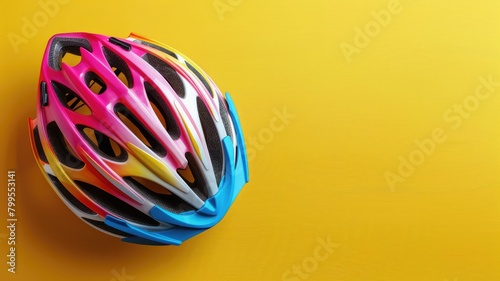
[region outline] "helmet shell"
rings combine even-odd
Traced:
[[[49,41],[43,58],[40,76],[36,119],[29,121],[32,150],[40,168],[56,193],[71,210],[85,222],[102,231],[130,242],[145,244],[179,244],[183,241],[213,226],[222,219],[242,187],[248,180],[248,165],[240,122],[229,94],[223,95],[209,76],[188,58],[171,47],[135,34],[123,39],[88,33],[67,33],[53,36]]]

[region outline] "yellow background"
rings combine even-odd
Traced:
[[[15,169],[17,174],[17,274],[7,274],[6,207],[0,208],[0,280],[122,280],[118,276],[125,271],[130,280],[299,280],[369,281],[388,280],[463,281],[500,280],[500,87],[478,105],[460,125],[444,120],[443,114],[473,95],[481,77],[500,81],[500,1],[463,1],[399,0],[400,12],[392,15],[390,23],[376,31],[373,12],[387,10],[392,0],[350,1],[311,0],[307,1],[222,0],[186,1],[93,1],[66,0],[53,15],[48,15],[36,0],[3,3],[0,52],[1,102],[1,178],[0,206],[6,206],[7,169]],[[246,139],[258,139],[250,165],[251,179],[224,220],[214,228],[176,247],[151,247],[128,244],[100,233],[77,219],[62,203],[44,180],[31,154],[26,119],[34,116],[40,62],[47,41],[53,33],[85,31],[123,37],[132,31],[166,43],[186,54],[203,68],[223,90],[231,92],[239,112]],[[391,188],[385,178],[386,171],[397,174],[401,156],[406,159],[419,148],[414,141],[430,138],[435,128],[442,129],[447,139],[410,174]],[[371,25],[373,38],[347,60],[340,47],[343,42],[355,46],[356,28],[363,29]],[[334,249],[320,260],[314,256],[321,239],[335,242]],[[22,33],[23,17],[32,23],[34,16],[40,25],[28,39]],[[293,116],[285,126],[271,126],[276,113],[285,110]],[[8,34],[25,37],[22,44],[13,46]],[[229,4],[230,10],[217,12],[213,2]]]

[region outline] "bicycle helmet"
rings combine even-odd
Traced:
[[[39,167],[61,200],[81,219],[94,228],[132,243],[152,245],[177,245],[211,227],[221,220],[249,178],[247,158],[240,122],[232,100],[227,92],[224,97],[215,84],[195,63],[171,47],[135,34],[123,39],[88,33],[69,33],[54,35],[49,41],[43,58],[39,83],[36,120],[29,120],[31,147]],[[77,61],[64,61],[72,55]]]

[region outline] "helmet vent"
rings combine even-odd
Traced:
[[[208,82],[202,74],[194,67],[186,61],[186,65],[197,77],[203,84],[212,97],[214,97],[214,94]]]
[[[62,63],[63,63],[69,66],[73,67],[77,65],[81,62],[82,57],[81,56],[80,49],[78,48],[64,48],[62,52],[61,64]]]
[[[94,201],[112,214],[113,214],[126,220],[140,224],[148,226],[159,226],[158,222],[142,212],[123,201],[103,190],[91,184],[85,182],[79,181],[75,181],[75,183],[90,199]]]
[[[212,117],[207,108],[201,99],[197,96],[197,102],[198,112],[203,131],[206,141],[215,175],[217,180],[217,184],[219,184],[222,175],[223,161],[222,144],[215,124]]]
[[[138,177],[124,177],[124,180],[137,192],[143,196],[148,200],[161,207],[170,211],[174,213],[180,213],[188,211],[195,210],[195,208],[186,202],[176,195],[172,193],[162,186],[156,183],[146,179]]]
[[[177,169],[178,174],[179,174],[184,181],[190,186],[194,184],[195,182],[194,176],[190,168],[189,163],[185,169]]]
[[[49,142],[56,156],[61,163],[71,168],[80,169],[84,167],[84,163],[76,157],[76,154],[60,130],[58,126],[54,120],[47,125],[47,131]]]
[[[109,159],[119,162],[124,162],[127,158],[127,154],[123,148],[117,143],[112,139],[104,134],[96,130],[86,126],[82,125],[77,125],[78,130],[89,144],[101,155]]]
[[[52,183],[53,187],[55,187],[60,195],[65,199],[65,201],[74,207],[82,212],[86,213],[90,215],[95,215],[96,213],[94,212],[77,199],[76,197],[72,195],[58,179],[58,178],[52,175],[48,174],[47,175],[48,177]]]
[[[184,98],[185,96],[185,88],[182,80],[178,73],[167,63],[163,60],[151,54],[147,53],[142,56],[143,60],[150,64],[155,70],[157,70],[170,85],[179,97]]]
[[[103,52],[108,63],[111,68],[115,74],[122,83],[129,88],[133,88],[133,82],[132,75],[130,69],[124,60],[116,54],[109,49],[105,47],[103,47]]]
[[[51,82],[52,86],[60,102],[67,108],[73,111],[83,115],[91,115],[91,110],[76,93],[64,85],[54,81]]]
[[[186,158],[188,161],[188,166],[184,169],[178,169],[177,172],[181,177],[190,187],[193,191],[199,197],[204,201],[209,197],[208,192],[207,184],[203,176],[203,172],[197,164],[196,161],[191,153],[186,153]]]
[[[177,59],[178,58],[176,54],[173,52],[155,44],[146,41],[138,40],[134,40],[134,42],[150,47],[160,51],[168,55]]]
[[[150,149],[156,153],[159,157],[165,157],[167,153],[165,149],[158,141],[142,123],[127,107],[122,104],[117,103],[114,108],[115,113],[125,126],[138,138]]]
[[[171,111],[161,95],[156,91],[152,85],[146,82],[144,84],[148,99],[156,115],[169,135],[175,140],[180,137],[180,130],[178,125]]]
[[[40,137],[37,125],[33,130],[33,136],[36,149],[37,153],[39,157],[43,162],[48,163],[48,161],[44,151],[43,148]]]
[[[115,235],[123,237],[130,237],[133,236],[127,233],[111,227],[105,224],[105,223],[101,221],[93,220],[86,218],[82,217],[83,220],[88,223],[101,230],[105,232],[108,232]]]
[[[104,82],[96,73],[92,72],[88,72],[87,74],[86,72],[84,79],[87,86],[93,93],[98,94],[98,95],[103,93],[106,89],[106,85]]]

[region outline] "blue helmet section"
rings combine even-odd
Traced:
[[[155,245],[179,245],[184,241],[202,232],[218,223],[224,216],[243,187],[249,181],[249,175],[247,154],[241,126],[237,112],[229,93],[226,93],[226,99],[230,115],[233,122],[236,134],[236,157],[234,157],[234,146],[230,137],[226,136],[222,141],[225,160],[225,172],[219,185],[219,191],[212,197],[206,200],[202,208],[196,211],[190,211],[178,214],[170,212],[158,206],[154,206],[150,211],[150,216],[158,221],[174,225],[174,227],[166,230],[154,231],[133,225],[121,219],[108,215],[105,219],[105,224],[109,226],[131,235],[122,241],[140,244]]]

